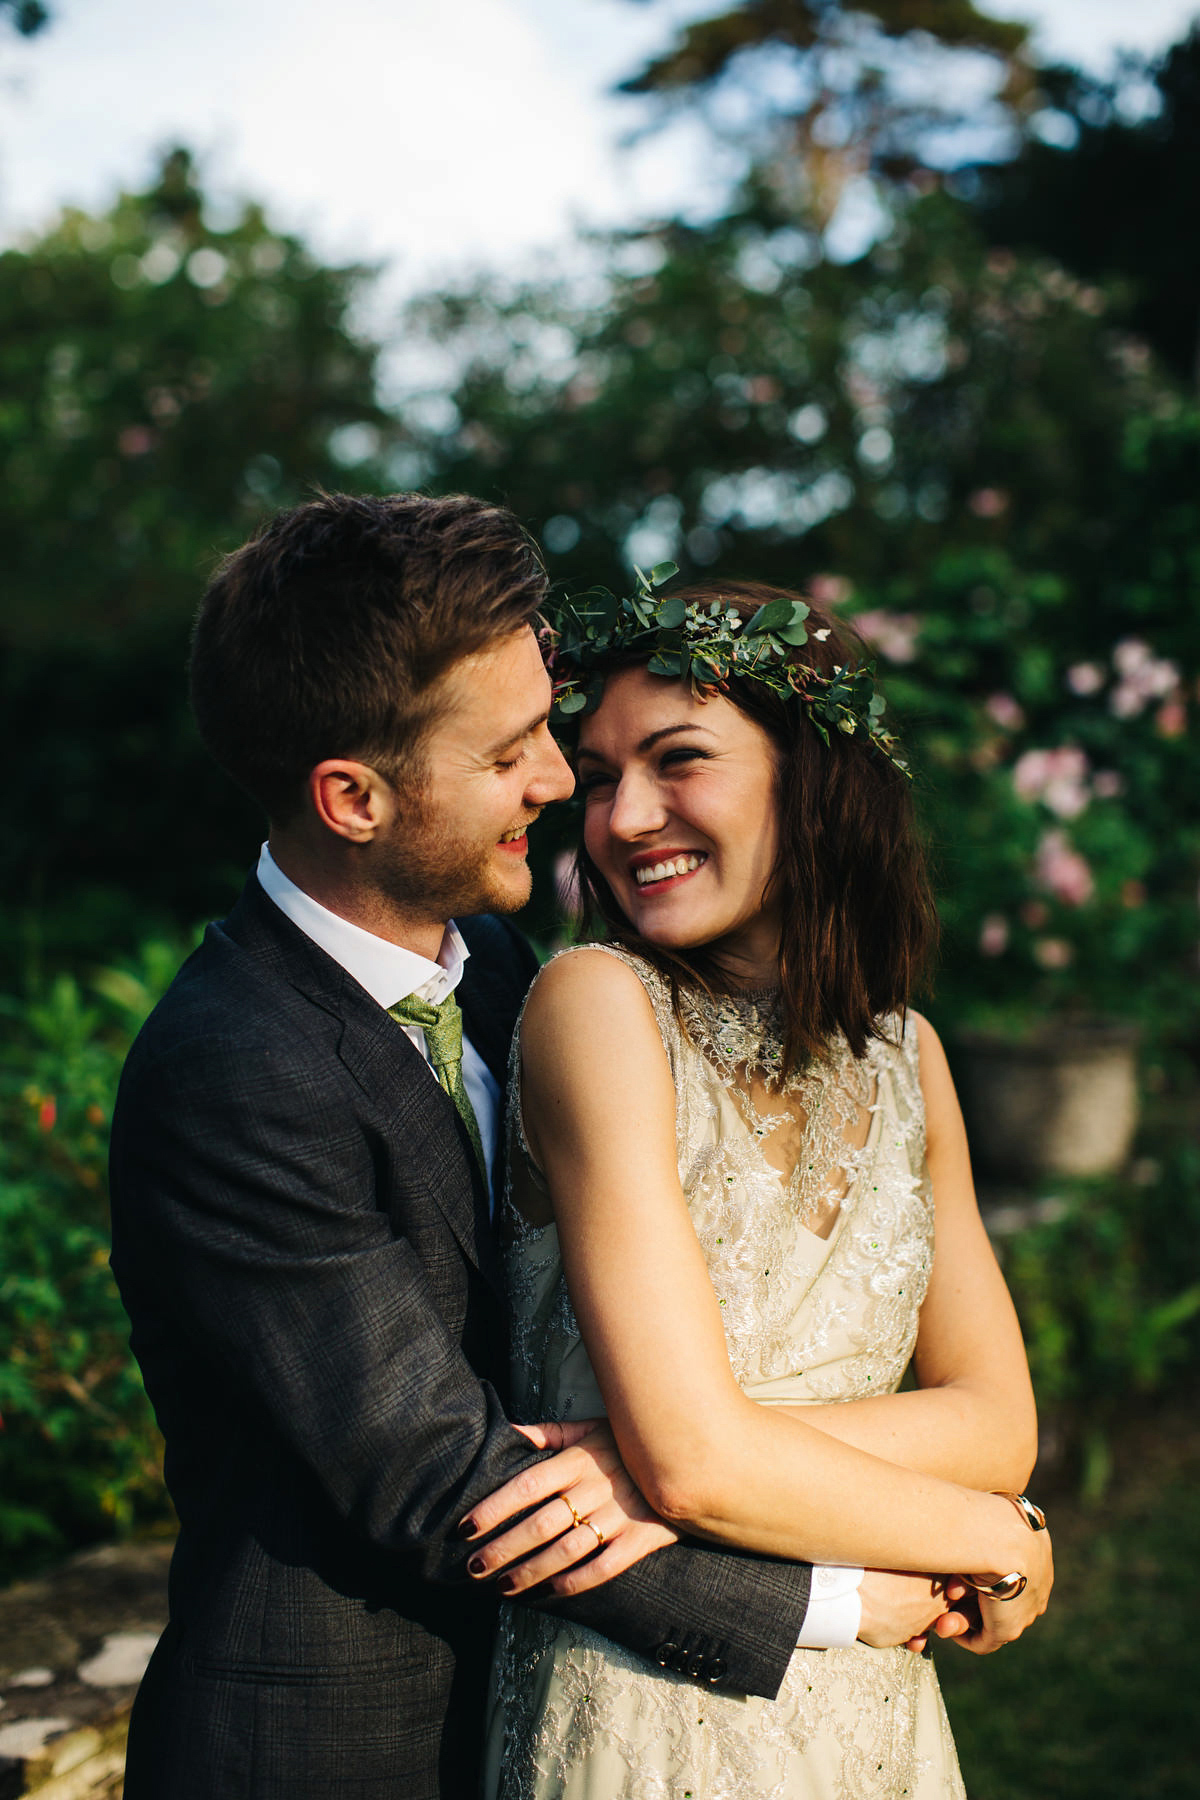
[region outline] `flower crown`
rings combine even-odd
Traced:
[[[552,597],[544,611],[544,625],[539,635],[553,685],[553,706],[564,717],[589,710],[600,702],[605,670],[615,656],[645,657],[650,673],[689,681],[697,697],[726,690],[732,677],[757,681],[784,700],[797,700],[828,747],[831,728],[851,737],[862,733],[900,772],[909,773],[895,739],[882,722],[885,703],[874,687],[875,665],[838,665],[829,676],[795,657],[795,651],[812,639],[825,640],[831,628],[810,631],[805,623],[811,609],[803,602],[780,597],[765,604],[747,621],[734,606],[718,598],[707,606],[654,592],[678,572],[675,563],[658,564],[647,574],[635,568],[636,592],[620,600],[605,588],[595,587],[576,597]]]

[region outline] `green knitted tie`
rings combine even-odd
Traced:
[[[452,1100],[468,1132],[486,1185],[487,1172],[479,1126],[463,1077],[463,1038],[461,1010],[452,992],[437,1006],[411,995],[387,1009],[390,1015],[400,1023],[418,1026],[423,1030],[430,1065],[440,1085]]]

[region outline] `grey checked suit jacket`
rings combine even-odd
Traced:
[[[132,1324],[131,1341],[166,1440],[166,1477],[181,1523],[170,1583],[170,1620],[138,1696],[130,1736],[126,1800],[469,1800],[475,1791],[494,1602],[467,1579],[457,1523],[477,1500],[537,1457],[504,1417],[503,1306],[486,1199],[456,1110],[386,1012],[272,905],[253,877],[230,918],[210,930],[138,1037],[123,1076],[112,1139],[113,1266]],[[807,1568],[682,1545],[656,1554],[599,1591],[556,1606],[640,1653],[743,1691],[776,1691],[807,1605]],[[498,919],[464,922],[471,955],[459,992],[470,1036],[503,1085],[507,1044],[534,959],[518,933]]]

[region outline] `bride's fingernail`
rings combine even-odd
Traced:
[[[504,1575],[495,1584],[498,1591],[505,1594],[511,1593],[515,1591],[517,1586],[515,1578],[510,1575]]]
[[[470,1538],[476,1534],[476,1529],[474,1520],[469,1516],[461,1521],[456,1528],[459,1536],[465,1538]]]
[[[482,1556],[477,1555],[470,1558],[467,1565],[469,1573],[475,1576],[483,1575],[486,1571],[486,1563]]]

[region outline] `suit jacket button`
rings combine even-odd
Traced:
[[[699,1679],[706,1674],[707,1666],[705,1659],[700,1654],[693,1654],[688,1660],[686,1673],[693,1679]]]
[[[715,1658],[708,1664],[707,1679],[709,1683],[715,1685],[720,1683],[725,1677],[727,1670],[725,1662],[719,1658]]]
[[[664,1642],[655,1653],[659,1665],[665,1668],[673,1667],[673,1660],[679,1653],[679,1647],[671,1642]]]

